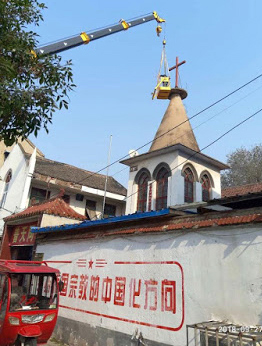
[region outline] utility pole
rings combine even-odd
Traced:
[[[109,170],[110,162],[111,153],[112,139],[112,135],[110,135],[110,142],[109,146],[108,155],[107,168],[105,184],[104,193],[103,205],[102,209],[102,213],[101,217],[103,220],[104,216],[104,213],[106,197],[107,186]]]

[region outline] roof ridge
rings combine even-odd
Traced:
[[[3,219],[6,221],[22,218],[30,217],[36,215],[47,214],[79,220],[83,221],[83,220],[87,218],[83,215],[77,212],[59,196],[56,196],[52,198],[41,203],[36,204],[29,207],[17,213],[11,215]],[[57,204],[53,203],[57,200]]]

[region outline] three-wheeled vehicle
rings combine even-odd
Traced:
[[[7,260],[0,260],[0,346],[14,345],[33,346],[47,342],[52,333],[56,323],[58,311],[59,287],[58,278],[59,270],[49,267],[46,262],[21,261]]]

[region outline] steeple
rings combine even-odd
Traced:
[[[177,144],[181,144],[195,151],[200,151],[194,134],[191,126],[188,119],[182,100],[186,98],[187,94],[186,90],[176,87],[171,90],[169,96],[170,101],[167,109],[164,115],[160,125],[156,133],[155,138],[149,150],[149,152]]]
[[[190,206],[191,202],[202,202],[211,199],[221,197],[220,171],[229,167],[226,165],[200,152],[199,148],[184,107],[182,100],[187,97],[187,92],[178,86],[178,67],[185,63],[185,60],[179,63],[177,57],[176,65],[169,70],[176,69],[176,83],[174,88],[171,88],[169,75],[160,75],[155,90],[154,88],[153,98],[162,99],[170,99],[169,104],[164,115],[151,146],[149,152],[138,155],[129,155],[131,157],[120,162],[130,167],[129,179],[127,197],[126,214],[164,209],[168,207],[182,205],[186,203]]]

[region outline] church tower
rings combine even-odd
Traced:
[[[182,101],[187,97],[187,91],[178,87],[178,60],[177,58],[176,71],[176,84],[175,88],[171,89],[168,96],[169,104],[160,124],[150,148],[147,153],[132,157],[121,162],[130,167],[127,197],[126,214],[162,209],[195,202],[199,202],[221,197],[220,171],[229,168],[224,164],[202,153],[201,153]]]

